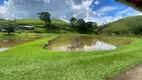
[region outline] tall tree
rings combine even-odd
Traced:
[[[91,33],[95,31],[94,30],[97,28],[97,23],[96,22],[92,22],[90,21],[86,23],[86,24],[87,33]]]
[[[80,19],[78,20],[77,21],[77,28],[78,32],[82,33],[86,33],[87,32],[86,25],[86,21],[85,23],[84,19]]]
[[[72,27],[75,31],[76,29],[75,25],[77,20],[75,17],[71,17],[70,22],[72,26]]]
[[[41,12],[39,13],[38,14],[40,19],[45,22],[46,29],[49,24],[50,27],[51,23],[51,17],[50,19],[51,15],[49,12]]]
[[[71,17],[70,21],[72,26],[73,28],[77,20],[75,17]]]
[[[89,21],[91,22],[87,22],[86,24],[87,28],[87,33],[92,33],[93,31],[93,22]]]

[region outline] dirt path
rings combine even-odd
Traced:
[[[109,79],[110,80],[142,80],[142,64],[140,64],[136,66],[125,71],[120,73],[121,74],[116,75]]]

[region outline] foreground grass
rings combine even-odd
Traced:
[[[118,73],[123,70],[133,66],[138,63],[142,62],[142,39],[133,38],[132,40],[133,40],[132,44],[126,46],[120,47],[118,49],[111,51],[101,51],[81,52],[68,53],[66,52],[57,52],[44,50],[43,51],[42,46],[47,43],[47,41],[56,37],[56,35],[52,36],[50,36],[46,38],[32,42],[27,43],[17,46],[13,47],[5,52],[1,52],[0,55],[0,80],[104,80],[114,74]]]

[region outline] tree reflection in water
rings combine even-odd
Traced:
[[[83,42],[80,42],[77,36],[75,36],[72,40],[71,46],[68,46],[67,49],[67,53],[69,51],[73,52],[77,49],[75,48],[78,48],[83,45]]]

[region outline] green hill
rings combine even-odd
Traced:
[[[120,34],[125,34],[129,33],[130,29],[130,28],[134,27],[132,28],[139,26],[141,26],[142,28],[142,16],[131,16],[133,17],[129,17],[122,19],[119,20],[105,25],[105,29],[104,27],[102,31],[104,33],[111,33],[116,32]]]
[[[17,24],[24,25],[32,24],[35,25],[43,25],[45,23],[39,19],[18,19],[16,20]],[[66,22],[59,20],[52,20],[52,24],[61,25],[68,24]]]
[[[2,25],[13,21],[17,21],[15,22],[19,25],[44,25],[44,22],[39,19],[18,19],[16,20],[0,20],[0,25]],[[52,24],[59,25],[66,25],[69,24],[61,20],[59,20],[55,19],[57,20],[52,20]]]
[[[15,24],[15,21],[17,25],[18,23],[18,27],[22,28],[23,27],[27,25],[32,26],[33,26],[36,28],[32,31],[30,32],[34,32],[38,33],[36,32],[40,33],[47,32],[47,31],[44,27],[45,23],[39,19],[35,18],[31,19],[23,19],[9,20],[0,19],[0,29],[4,26],[2,25],[6,25],[5,24],[14,22]],[[60,28],[60,32],[69,31],[70,31],[70,28],[68,27],[69,25],[70,24],[61,20],[54,19],[53,21],[52,19],[52,26]],[[57,29],[53,30],[53,31],[52,30],[48,30],[48,32],[52,32],[57,32]],[[58,31],[59,33],[59,30]]]

